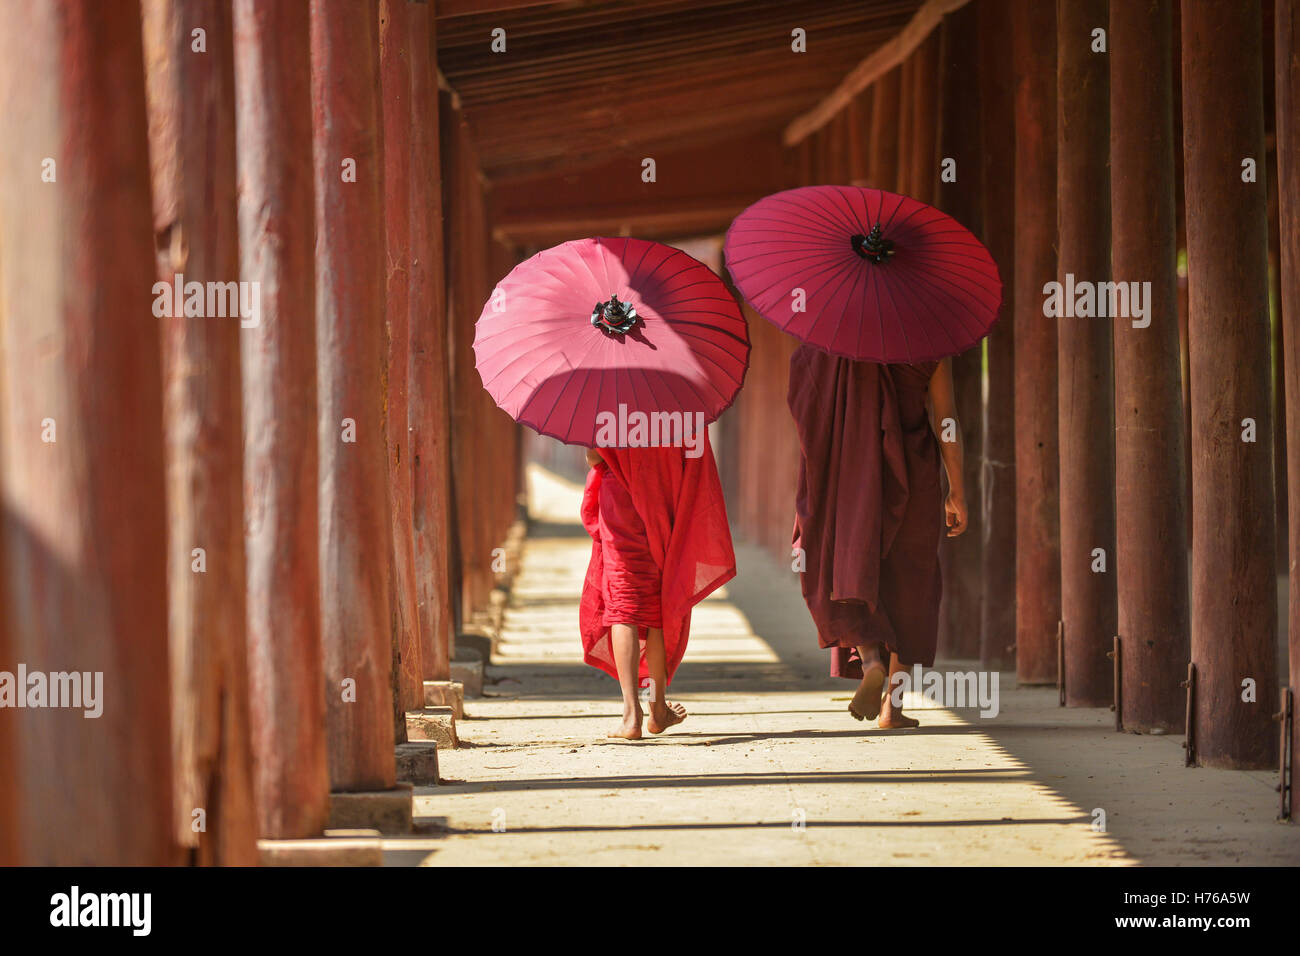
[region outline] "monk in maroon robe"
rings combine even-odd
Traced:
[[[801,452],[793,545],[805,556],[802,591],[817,628],[820,646],[832,651],[830,674],[860,681],[848,710],[857,720],[880,718],[880,727],[913,727],[919,722],[904,715],[885,692],[887,678],[916,664],[932,666],[936,649],[941,582],[938,549],[945,526],[949,537],[961,534],[968,524],[962,477],[962,452],[949,361],[898,366],[852,361],[803,345],[791,356],[788,403],[798,428]],[[945,497],[941,463],[949,480]]]
[[[638,687],[643,684],[649,688],[649,731],[657,734],[687,717],[684,707],[666,700],[666,691],[687,647],[692,607],[735,575],[735,561],[723,496],[714,458],[705,433],[697,457],[689,457],[681,447],[609,448],[588,451],[589,473],[582,505],[582,522],[594,540],[580,607],[580,625],[586,662],[619,680],[625,706],[621,723],[609,736],[639,740],[644,717]]]

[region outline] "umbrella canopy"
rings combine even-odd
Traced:
[[[611,421],[636,423],[637,417],[672,412],[708,424],[730,405],[744,380],[750,349],[746,322],[733,295],[707,266],[677,248],[637,238],[588,238],[546,249],[517,266],[498,284],[477,321],[474,346],[477,370],[494,401],[517,421],[564,442],[589,446],[616,444],[601,429]]]
[[[748,303],[769,321],[803,341],[838,356],[885,363],[912,363],[938,359],[963,352],[986,336],[997,319],[1002,285],[992,256],[974,235],[953,218],[918,200],[877,189],[846,186],[808,186],[773,194],[751,205],[730,225],[724,249],[727,270]]]

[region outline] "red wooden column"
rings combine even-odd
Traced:
[[[863,186],[868,183],[870,160],[870,142],[873,95],[874,87],[869,87],[853,98],[848,108],[848,166],[849,180],[852,185]]]
[[[933,159],[930,174],[936,186],[935,204],[976,234],[981,234],[983,218],[981,118],[980,114],[978,5],[968,4],[946,17],[941,27],[938,69],[940,90],[937,156]],[[970,525],[965,535],[941,541],[940,556],[943,567],[943,610],[939,638],[939,654],[943,657],[970,659],[979,657],[981,538],[983,534],[979,490],[983,419],[982,370],[983,347],[977,345],[951,360],[964,457],[963,478]],[[950,159],[955,162],[954,182],[940,181],[940,164]]]
[[[873,87],[870,146],[870,171],[868,177],[870,186],[891,191],[897,187],[900,92],[900,68],[896,67],[879,78]]]
[[[0,866],[16,866],[22,863],[19,834],[22,825],[19,810],[20,790],[18,778],[13,772],[0,775]],[[16,764],[18,759],[18,741],[16,711],[5,707],[0,713],[0,751]],[[0,614],[0,668],[14,673],[17,659],[9,634],[8,615]],[[0,523],[0,597],[6,593],[6,584],[4,526]],[[0,477],[4,474],[3,465],[4,446],[0,441]],[[0,347],[4,342],[0,336]],[[0,312],[0,322],[4,313]]]
[[[424,708],[423,678],[416,589],[413,514],[413,475],[408,425],[410,357],[410,316],[412,188],[411,140],[413,116],[411,106],[412,81],[409,6],[406,0],[380,0],[379,23],[384,150],[384,191],[387,262],[386,271],[387,388],[385,401],[393,568],[390,597],[390,612],[398,672],[394,687],[399,713]],[[396,725],[397,739],[404,739],[404,719]]]
[[[313,0],[311,24],[312,76],[316,220],[316,314],[319,422],[321,618],[327,706],[327,736],[331,789],[342,791],[392,788],[395,775],[389,596],[391,553],[383,404],[385,243],[379,101],[378,13],[376,0]]]
[[[910,185],[911,195],[927,203],[934,203],[938,181],[938,143],[940,99],[940,37],[937,32],[932,34],[915,50],[914,59],[912,109],[913,113]]]
[[[1279,190],[1281,305],[1286,370],[1285,381],[1287,421],[1289,546],[1291,572],[1288,609],[1289,685],[1295,698],[1300,698],[1300,582],[1295,569],[1300,568],[1300,5],[1293,0],[1277,0],[1274,19],[1275,49],[1276,142]],[[1292,786],[1300,775],[1295,768],[1300,766],[1300,734],[1293,731],[1291,756]],[[1292,812],[1300,808],[1292,789]]]
[[[453,360],[458,336],[455,323],[458,314],[456,306],[459,284],[453,265],[458,208],[452,201],[459,183],[461,163],[457,136],[459,120],[452,94],[439,89],[438,106],[441,184],[443,270],[445,286],[446,364],[449,421],[448,459],[459,466],[467,461],[467,408],[460,392],[460,376]],[[460,505],[467,493],[457,478],[457,468],[449,468],[450,497],[451,509],[448,527],[450,560],[449,567],[453,629],[451,653],[454,658],[454,636],[467,621],[465,596],[467,572],[463,560],[468,514]]]
[[[413,523],[422,677],[427,680],[448,680],[454,622],[451,598],[451,495],[447,328],[442,221],[442,169],[439,142],[439,100],[436,77],[436,42],[434,13],[430,3],[411,2],[409,12],[411,24],[412,116],[410,221],[411,257],[409,376],[410,465],[413,472]]]
[[[1261,17],[1259,7],[1221,0],[1184,0],[1182,7],[1182,75],[1190,309],[1193,524],[1191,650],[1196,669],[1195,728],[1197,758],[1202,765],[1261,769],[1275,764],[1277,681],[1275,658],[1276,621],[1265,195]],[[1257,182],[1242,182],[1242,162],[1249,157],[1257,162]],[[1243,702],[1243,681],[1254,681],[1257,699]],[[1246,418],[1254,421],[1255,441],[1242,441]]]
[[[151,230],[148,140],[140,14],[137,3],[104,4],[98,0],[24,0],[7,5],[0,37],[0,97],[6,134],[0,140],[0,477],[5,577],[0,595],[11,654],[0,666],[25,665],[28,673],[75,672],[91,675],[74,706],[11,711],[18,753],[6,752],[3,775],[17,781],[22,857],[25,864],[164,865],[176,862],[167,644],[166,536],[160,324],[153,311],[155,271]]]
[[[1015,119],[1014,86],[1018,70],[1007,54],[1007,38],[1011,32],[1011,0],[982,0],[978,3],[980,115],[983,160],[980,172],[984,204],[982,237],[999,268],[1003,286],[1003,300],[999,322],[986,341],[988,390],[984,415],[978,493],[970,488],[968,504],[977,515],[971,519],[979,534],[982,570],[980,598],[980,658],[983,666],[993,666],[1006,659],[1016,634],[1016,504],[1014,399],[1015,387],[1014,342],[1015,288]]]
[[[1114,282],[1150,282],[1149,326],[1135,328],[1131,320],[1114,322],[1116,555],[1117,624],[1122,641],[1122,716],[1125,729],[1145,733],[1156,728],[1175,732],[1184,720],[1185,692],[1179,688],[1188,658],[1187,535],[1176,267],[1171,0],[1143,4],[1115,2],[1110,7],[1110,161],[1112,233],[1111,265]],[[1169,476],[1152,482],[1153,475]]]
[[[247,678],[240,359],[241,324],[251,327],[261,316],[236,294],[214,315],[211,298],[193,316],[186,304],[173,301],[161,311],[168,524],[167,548],[176,838],[203,865],[252,865],[257,859]],[[158,280],[165,284],[234,283],[239,279],[232,23],[229,5],[213,0],[148,0],[142,5]],[[205,53],[193,51],[194,31],[202,31]]]
[[[465,208],[468,192],[479,185],[469,168],[467,132],[450,94],[442,94],[439,112],[443,176],[444,242],[448,355],[447,359],[451,422],[450,458],[456,464],[451,473],[453,514],[453,581],[457,631],[469,621],[478,574],[475,552],[475,499],[471,477],[477,465],[476,444],[481,435],[476,427],[473,388],[482,388],[472,368],[466,368],[460,354],[463,349],[472,352],[472,341],[465,338],[466,286],[468,282],[465,260],[468,241]]]
[[[1116,631],[1115,588],[1114,420],[1111,328],[1129,320],[1100,317],[1100,302],[1094,302],[1092,317],[1065,315],[1057,320],[1059,374],[1061,619],[1064,623],[1066,705],[1092,707],[1108,705],[1113,701],[1113,664],[1108,658]],[[1108,0],[1057,0],[1057,125],[1058,281],[1067,288],[1067,273],[1078,283],[1100,284],[1110,279],[1110,219],[1108,162],[1109,134],[1109,54],[1092,50],[1092,30],[1108,28]]]
[[[1058,499],[1057,340],[1055,321],[1043,315],[1044,286],[1056,278],[1056,44],[1056,18],[1053,6],[1040,0],[1018,0],[1012,7],[1013,57],[1020,76],[1016,89],[1015,114],[1016,151],[1015,172],[1015,451],[1017,490],[1017,619],[1016,634],[1017,678],[1023,684],[1050,683],[1056,681],[1056,634],[1060,611],[1060,553]]]
[[[916,97],[917,91],[916,76],[917,54],[915,50],[898,68],[900,75],[898,100],[899,104],[897,144],[898,158],[896,177],[892,191],[907,195],[912,195],[912,183],[917,115]]]
[[[329,800],[320,620],[317,416],[312,133],[309,9],[307,0],[264,3],[259,0],[236,0],[233,9],[241,279],[260,285],[261,323],[242,332],[247,637],[255,798],[260,836],[276,840],[320,835],[328,820]]]

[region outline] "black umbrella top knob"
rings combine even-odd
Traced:
[[[863,258],[875,264],[882,264],[888,261],[894,254],[894,244],[892,240],[882,238],[880,223],[875,223],[868,235],[856,234],[851,237],[851,246],[856,253]]]
[[[638,317],[634,308],[630,303],[621,302],[615,293],[607,302],[597,302],[591,316],[591,324],[608,335],[625,334],[635,326]]]

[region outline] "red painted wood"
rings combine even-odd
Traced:
[[[316,312],[319,424],[321,606],[330,779],[333,790],[364,790],[392,787],[395,778],[390,601],[391,554],[383,400],[385,240],[383,213],[383,160],[380,136],[378,13],[376,0],[312,0],[311,36],[316,219]],[[342,181],[343,162],[355,160],[356,182]],[[345,441],[347,423],[355,424],[355,441]]]
[[[1015,104],[1016,157],[1015,162],[1015,438],[1017,534],[1017,678],[1022,684],[1050,684],[1056,681],[1056,634],[1060,611],[1060,568],[1057,393],[1057,339],[1055,323],[1043,316],[1043,286],[1056,278],[1056,46],[1056,17],[1052,4],[1019,0],[1012,7],[1013,55],[1019,74]]]
[[[1202,765],[1263,769],[1275,765],[1277,725],[1270,721],[1278,702],[1275,641],[1277,627],[1271,425],[1261,17],[1258,6],[1215,0],[1183,0],[1182,11],[1183,137],[1189,267],[1193,520],[1191,650],[1197,673],[1195,724],[1197,758]],[[1249,156],[1257,162],[1257,182],[1242,182],[1242,161]],[[1255,421],[1256,441],[1243,442],[1243,419]],[[1256,682],[1256,700],[1242,701],[1244,680]]]
[[[409,376],[410,462],[414,492],[412,510],[422,675],[425,680],[448,680],[454,618],[451,600],[451,506],[449,380],[444,271],[442,198],[435,31],[429,3],[411,3],[412,131],[410,216],[411,258]]]
[[[233,5],[241,278],[261,284],[261,322],[242,337],[247,634],[255,798],[260,835],[284,840],[319,835],[327,824],[329,807],[321,637],[318,533],[318,433],[316,367],[313,176],[312,152],[302,146],[312,138],[309,8],[307,0],[268,4],[255,0],[239,0]]]
[[[1135,329],[1130,321],[1114,325],[1116,554],[1115,563],[1118,632],[1122,640],[1122,712],[1125,729],[1145,733],[1156,728],[1179,733],[1185,716],[1185,692],[1179,685],[1187,670],[1189,624],[1184,439],[1179,350],[1173,111],[1172,1],[1159,0],[1146,4],[1111,3],[1110,15],[1112,276],[1116,282],[1151,282],[1150,327]]]
[[[894,191],[898,184],[898,148],[899,140],[901,68],[896,67],[881,77],[873,87],[870,148],[871,156],[868,186]]]
[[[1059,382],[1061,618],[1064,622],[1067,706],[1100,707],[1113,701],[1113,662],[1107,658],[1116,632],[1114,408],[1112,348],[1112,319],[1066,316],[1057,320]],[[1109,54],[1092,51],[1092,30],[1107,23],[1108,0],[1063,0],[1057,5],[1057,125],[1058,281],[1065,285],[1068,272],[1079,282],[1103,283],[1110,278],[1110,205],[1097,199],[1109,194]],[[1095,550],[1101,549],[1101,566]]]
[[[980,102],[979,63],[978,4],[969,4],[946,17],[941,28],[936,68],[939,74],[938,141],[931,172],[935,185],[934,202],[942,209],[979,236],[983,223],[982,136]],[[943,566],[943,598],[938,647],[938,656],[971,659],[979,658],[982,521],[979,494],[983,422],[983,347],[974,347],[951,361],[964,458],[963,479],[970,526],[964,535],[941,541],[940,555]],[[939,182],[940,164],[949,158],[955,162],[955,182]]]
[[[195,861],[206,865],[253,865],[257,860],[247,675],[240,354],[241,326],[258,320],[254,314],[244,317],[236,301],[230,315],[186,315],[187,308],[173,301],[161,321],[168,520],[167,552],[176,840],[196,852]],[[236,193],[234,72],[230,7],[215,0],[147,0],[142,6],[158,280],[169,285],[181,274],[185,283],[235,283],[239,277]],[[203,30],[206,53],[193,52],[194,30]]]
[[[408,0],[379,0],[380,60],[384,149],[384,216],[387,251],[385,313],[387,344],[385,419],[387,442],[393,572],[391,580],[390,607],[394,653],[396,712],[395,737],[405,740],[404,712],[424,707],[423,674],[417,605],[413,518],[413,477],[409,431],[410,321],[412,181],[411,145],[413,116],[411,106],[412,79]]]
[[[1289,549],[1291,574],[1288,611],[1289,683],[1294,695],[1300,687],[1300,581],[1296,581],[1300,560],[1300,5],[1293,0],[1276,0],[1274,21],[1275,43],[1276,148],[1278,160],[1281,284],[1281,304],[1286,373],[1285,388],[1287,430],[1289,509],[1290,520]],[[1292,733],[1292,814],[1300,807],[1295,796],[1296,767],[1300,766],[1300,733]]]
[[[101,716],[88,720],[85,706],[16,711],[12,724],[20,745],[4,769],[19,787],[21,858],[28,864],[165,865],[179,861],[174,835],[167,634],[166,537],[160,323],[153,313],[154,252],[151,232],[148,139],[139,5],[133,2],[107,4],[93,0],[25,0],[7,5],[0,37],[0,102],[6,103],[0,151],[0,415],[5,579],[1,595],[13,664],[23,663],[29,672],[99,673]],[[53,160],[54,182],[41,181],[44,160]]]
[[[978,496],[972,491],[968,502],[979,515],[973,519],[980,532],[982,574],[980,602],[980,659],[985,667],[1010,659],[1008,648],[1014,645],[1016,621],[1016,500],[1014,406],[1015,374],[1014,356],[1015,276],[1015,129],[1014,86],[1018,71],[1006,52],[1011,28],[1009,0],[982,0],[976,5],[980,40],[979,73],[983,162],[980,173],[984,202],[982,238],[998,265],[1003,283],[1002,317],[986,341],[988,390],[983,427]]]

